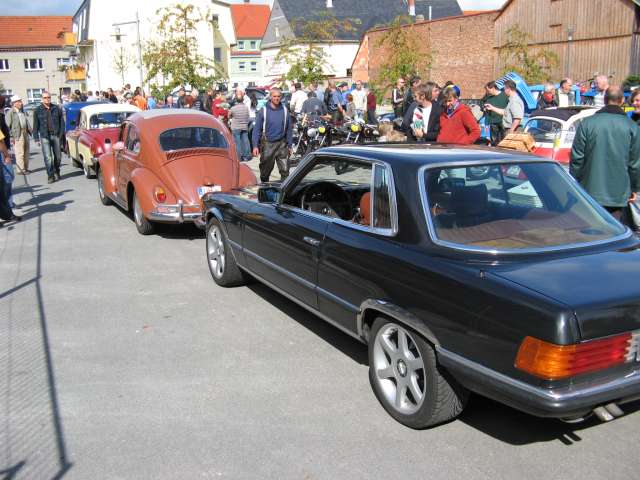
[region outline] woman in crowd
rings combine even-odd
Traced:
[[[556,90],[554,85],[550,83],[545,84],[543,93],[540,96],[537,103],[537,109],[543,109],[557,107],[558,105],[556,98]]]
[[[640,88],[636,88],[638,89],[633,90],[630,96],[629,101],[629,105],[633,107],[634,109],[631,117],[633,121],[635,121],[640,127]]]
[[[468,107],[459,101],[459,90],[456,86],[452,88],[446,88],[443,92],[443,99],[442,112],[440,116],[440,131],[437,138],[438,143],[444,143],[468,145],[472,144],[480,138],[481,130],[475,118]]]

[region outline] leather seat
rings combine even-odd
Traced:
[[[359,207],[361,220],[360,219],[360,224],[369,226],[371,223],[371,197],[370,192],[366,192],[361,198]]]
[[[451,205],[452,209],[455,214],[455,222],[458,227],[462,227],[476,225],[486,222],[490,220],[488,197],[488,191],[486,185],[480,184],[481,185],[467,186],[454,188],[451,197]]]

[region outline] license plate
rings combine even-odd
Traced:
[[[209,193],[220,192],[221,190],[221,186],[217,185],[213,185],[215,186],[202,186],[197,188],[197,192],[199,197],[202,198],[205,194]]]

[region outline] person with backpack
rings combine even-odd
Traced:
[[[293,134],[292,121],[289,111],[282,103],[282,92],[281,88],[273,87],[270,92],[270,100],[268,104],[257,112],[252,136],[254,148],[252,156],[261,156],[259,165],[261,182],[268,182],[275,164],[277,164],[282,181],[288,177],[288,157],[293,144]]]

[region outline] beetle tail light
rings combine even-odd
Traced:
[[[515,367],[545,380],[553,380],[565,378],[580,374],[592,372],[623,364],[628,362],[632,339],[631,332],[602,339],[594,340],[572,345],[557,345],[532,337],[527,336],[521,344],[516,357]]]
[[[167,199],[167,196],[165,190],[161,187],[155,187],[154,192],[154,196],[155,200],[159,203],[165,203]]]

